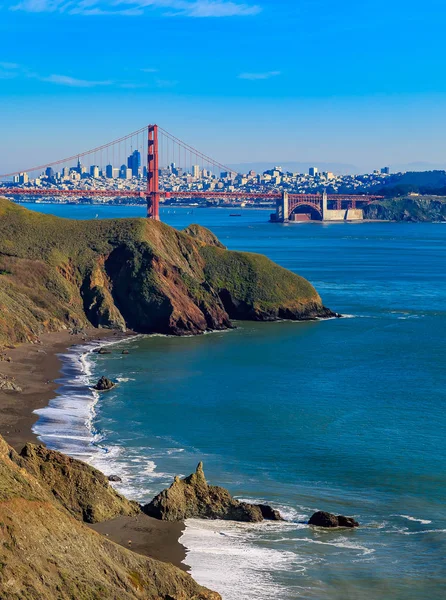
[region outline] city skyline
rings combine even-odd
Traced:
[[[420,13],[418,3],[395,0],[390,6],[382,0],[358,4],[348,0],[338,7],[327,0],[237,2],[217,1],[93,2],[76,4],[28,0],[12,0],[0,7],[3,49],[0,55],[0,121],[3,144],[0,150],[0,170],[4,172],[28,167],[37,154],[46,163],[63,153],[69,155],[149,121],[159,123],[226,164],[257,163],[321,163],[353,165],[357,172],[367,172],[388,163],[397,171],[416,163],[415,169],[446,166],[446,85],[441,75],[444,55],[440,34],[446,22],[446,8],[437,0],[426,0]],[[147,51],[146,36],[150,36],[152,52]],[[379,44],[374,41],[379,31]]]

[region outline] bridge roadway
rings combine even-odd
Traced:
[[[58,188],[26,188],[0,187],[0,194],[7,196],[30,196],[34,197],[45,196],[98,197],[126,197],[145,198],[148,193],[144,190],[109,190],[87,189],[71,189],[67,190]],[[160,190],[159,195],[167,199],[174,198],[203,198],[252,199],[279,200],[284,196],[281,192],[253,192],[235,191],[231,192],[209,191],[164,191]],[[379,196],[334,194],[327,194],[328,201],[346,201],[354,203],[368,203],[376,199],[382,198]],[[294,194],[290,193],[288,196],[290,201],[297,203],[318,203],[322,201],[322,194]]]

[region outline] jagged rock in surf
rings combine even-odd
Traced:
[[[327,528],[333,528],[340,527],[351,528],[358,527],[359,523],[355,519],[351,517],[346,517],[342,515],[337,516],[331,513],[323,511],[318,511],[312,515],[309,521],[310,525]]]
[[[143,512],[152,517],[167,521],[181,521],[188,518],[219,519],[246,522],[260,522],[266,519],[279,521],[283,519],[278,512],[266,505],[257,505],[238,501],[232,497],[226,489],[208,484],[204,474],[202,461],[200,462],[195,473],[183,479],[176,477],[172,485],[158,495],[148,504],[143,507]]]
[[[115,383],[104,376],[102,376],[94,387],[95,390],[100,391],[108,391],[114,388],[116,385]]]

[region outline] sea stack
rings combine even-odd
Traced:
[[[260,522],[266,519],[277,521],[283,520],[279,512],[268,506],[241,502],[233,498],[226,489],[216,486],[210,486],[207,482],[204,474],[203,463],[199,462],[196,472],[183,479],[176,477],[171,486],[159,494],[148,504],[143,507],[143,512],[152,517],[166,521],[181,521],[188,518],[218,519],[245,522]]]
[[[94,387],[95,390],[100,391],[108,391],[114,388],[116,384],[109,379],[104,376],[102,376]]]

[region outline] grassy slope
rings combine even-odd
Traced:
[[[230,253],[215,247],[207,246],[202,249],[202,253],[205,259],[205,275],[210,284],[218,289],[225,289],[238,299],[261,310],[266,310],[280,305],[285,307],[289,306],[296,307],[310,302],[321,303],[321,299],[312,285],[306,280],[283,268],[279,267],[263,255],[251,253],[232,252]]]

